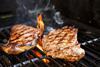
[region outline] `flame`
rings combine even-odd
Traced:
[[[40,35],[42,35],[44,30],[44,24],[41,13],[37,18],[37,29],[38,27],[41,31]],[[42,51],[43,51],[43,50],[41,46],[42,46],[42,42],[41,39],[39,39],[37,47],[38,48]],[[41,60],[44,61],[42,62],[49,63],[49,60],[45,58]],[[35,52],[38,57],[41,57],[42,56],[39,52]]]
[[[42,35],[44,30],[44,24],[41,13],[37,18],[37,29],[38,27],[41,31],[40,35]]]
[[[49,63],[50,61],[47,59],[45,58],[41,60],[45,63]],[[38,48],[42,51],[44,52],[41,46],[39,45],[37,45],[37,49]],[[40,54],[38,53],[37,54],[40,58]]]
[[[41,58],[42,56],[42,54],[35,50],[32,50],[32,51],[37,57]]]
[[[41,45],[39,44],[37,44],[36,47],[39,48],[42,52],[43,50],[43,49]]]
[[[49,63],[50,61],[47,59],[45,58],[41,60],[45,63]]]
[[[39,58],[43,57],[43,55],[37,51],[32,50],[34,51],[32,52],[36,54],[35,55],[39,57]],[[44,58],[41,60],[45,63],[49,63],[50,61],[48,59]]]

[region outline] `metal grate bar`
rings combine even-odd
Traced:
[[[85,48],[84,49],[88,50],[94,53],[99,56],[100,56],[100,53],[92,49],[87,46],[81,46]]]
[[[68,63],[65,63],[66,61],[59,59],[55,59],[55,61],[57,61],[60,65],[65,66],[67,64],[68,66]]]
[[[81,45],[89,45],[100,40],[100,36],[99,38],[95,38],[87,41],[82,42]]]
[[[84,59],[94,66],[96,67],[96,63],[85,56]]]
[[[23,66],[25,65],[23,63],[19,57],[16,57],[16,61],[17,59],[20,63],[22,67]]]
[[[27,52],[27,55],[25,55],[28,60],[36,67],[38,67],[38,65],[32,61],[33,55],[32,55]]]
[[[24,62],[13,65],[13,66],[17,67],[15,66],[19,67],[17,66],[24,66],[29,63],[31,63],[32,60],[33,63],[31,64],[34,64],[35,67],[40,67],[38,65],[34,63],[36,60],[40,60],[37,58],[33,58],[35,59],[31,59],[31,61],[30,60],[24,61]]]
[[[10,35],[10,32],[9,27],[8,29],[4,29],[0,30],[0,34],[1,32],[2,34],[5,38],[9,36],[7,35]]]
[[[75,67],[75,65],[71,63],[67,63],[71,66],[69,67]]]
[[[8,27],[0,28],[0,32],[5,29],[10,29],[12,27],[10,26],[6,26]]]
[[[94,45],[88,47],[92,48],[95,49],[95,50],[100,52],[100,41],[98,41],[92,44]]]
[[[44,64],[42,60],[42,59],[37,56],[31,51],[29,51],[31,55],[32,55],[39,58],[39,60],[41,60],[43,64]],[[45,64],[47,67],[49,67],[49,65]]]
[[[42,53],[41,56],[38,56],[33,49],[31,53],[31,55],[33,52],[34,56],[38,57],[44,65],[45,64],[46,66],[49,67],[49,65],[48,64],[44,63],[44,61],[42,59],[45,58],[45,56],[42,56]],[[42,52],[43,53],[43,52]],[[40,54],[39,55],[40,55]]]
[[[83,67],[89,67],[87,65],[82,62],[84,61],[80,61],[79,64]]]
[[[34,62],[32,59],[30,60],[35,67],[37,67],[39,66],[35,63]]]
[[[62,67],[62,65],[61,65],[56,61],[50,57],[48,57],[46,58],[52,61],[57,65],[60,67]]]
[[[96,59],[100,59],[98,56],[86,50],[85,53],[86,51],[86,55],[87,54],[93,58]]]
[[[8,37],[2,32],[0,32],[0,35],[5,38]]]

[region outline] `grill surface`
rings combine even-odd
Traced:
[[[85,48],[86,54],[86,56],[78,62],[72,63],[66,61],[61,59],[54,59],[50,57],[46,57],[44,53],[40,50],[38,48],[32,49],[21,54],[16,56],[10,55],[8,55],[1,51],[0,54],[0,67],[23,67],[21,66],[26,67],[32,67],[30,66],[39,67],[100,67],[100,38],[99,34],[96,33],[92,31],[87,31],[85,30],[84,32],[84,29],[80,29],[78,35],[78,39],[81,44],[81,46],[84,50]],[[1,45],[7,42],[8,38],[9,38],[10,28],[11,27],[7,27],[5,28],[1,28],[0,31],[0,45]],[[44,58],[48,59],[50,61],[49,63],[45,63],[43,60]]]

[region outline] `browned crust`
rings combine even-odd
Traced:
[[[36,43],[35,42],[33,44],[33,41],[36,41],[37,42],[38,39],[40,34],[40,30],[30,26],[23,24],[16,24],[18,25],[14,25],[11,29],[10,38],[9,39],[9,43],[1,47],[3,51],[9,54],[18,54],[28,50],[35,47]],[[29,43],[31,44],[26,44]]]
[[[46,52],[47,56],[52,56],[53,58],[57,58],[64,59],[68,61],[75,62],[73,61],[77,61],[82,58],[85,54],[84,50],[81,48],[80,49],[80,45],[77,40],[77,32],[78,30],[76,28],[72,27],[66,27],[66,26],[60,29],[57,29],[48,33],[48,34],[44,36],[43,41],[43,50]],[[81,54],[77,54],[76,50],[75,52],[76,49],[77,50],[79,49],[83,52]],[[72,50],[74,49],[75,49],[75,50]]]

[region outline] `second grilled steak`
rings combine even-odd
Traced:
[[[77,40],[77,29],[72,27],[64,27],[60,29],[59,29],[49,32],[49,34],[44,37],[43,40],[43,50],[46,52],[47,56],[52,56],[54,58],[59,58],[64,59],[68,61],[75,62],[73,61],[78,61],[80,59],[85,55],[85,51],[80,47],[80,45]]]

